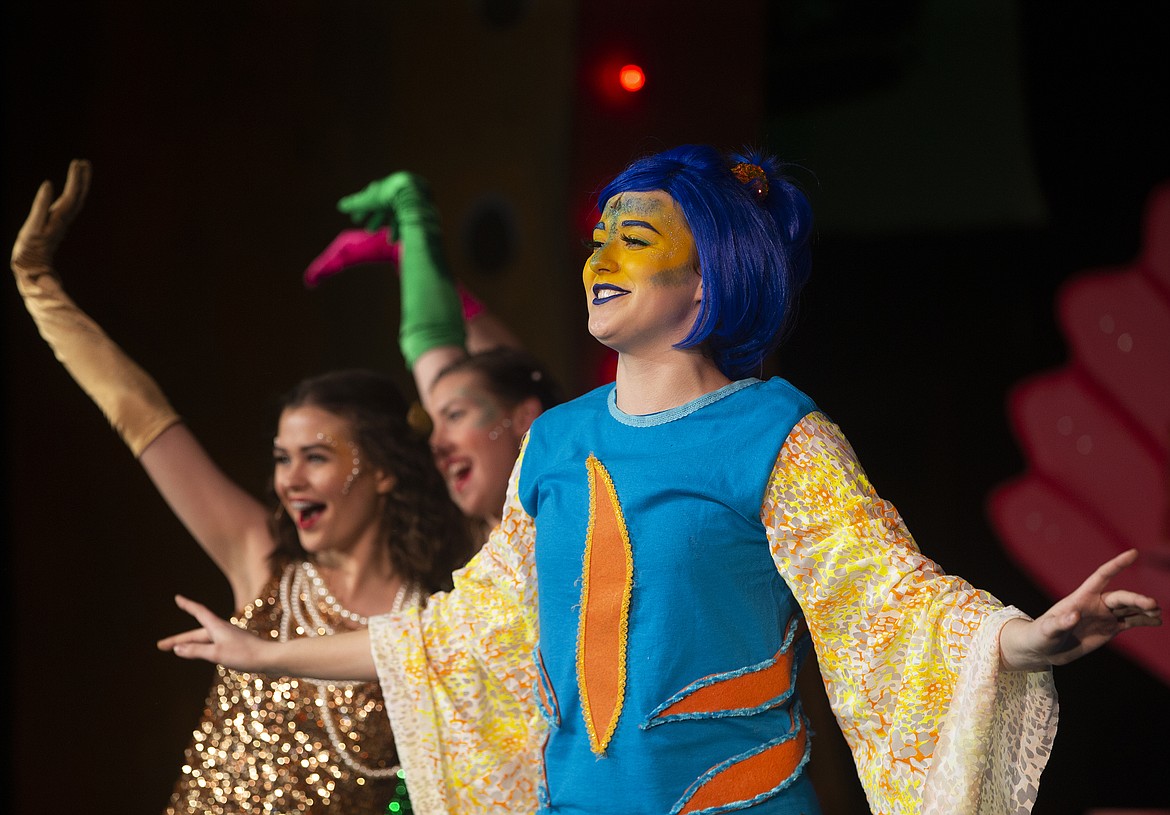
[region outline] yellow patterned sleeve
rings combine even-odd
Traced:
[[[998,631],[1009,618],[1025,615],[941,568],[922,555],[894,506],[878,497],[841,430],[820,413],[810,414],[793,428],[775,464],[762,511],[774,561],[804,611],[832,708],[852,752],[873,813],[1029,813],[1056,728],[1056,700],[1050,672],[1012,673],[999,670]]]
[[[369,626],[372,649],[414,811],[420,815],[494,812],[528,813],[535,812],[545,726],[535,702],[536,585],[533,556],[534,527],[517,498],[517,480],[523,458],[523,449],[511,477],[501,525],[494,530],[482,550],[454,576],[454,590],[429,597],[425,607],[372,618]]]

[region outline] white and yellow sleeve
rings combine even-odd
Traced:
[[[824,415],[813,412],[792,429],[773,470],[762,511],[774,561],[804,610],[831,705],[853,754],[870,805],[874,813],[1028,813],[1056,731],[1057,707],[1051,672],[1013,673],[1000,670],[998,636],[1003,623],[1022,614],[923,557],[895,508],[876,494],[845,437]]]
[[[517,498],[516,484],[523,456],[522,452],[511,477],[501,524],[492,533],[485,547],[454,576],[455,590],[430,597],[425,607],[370,619],[371,645],[413,807],[420,815],[476,813],[499,810],[514,813],[535,812],[545,726],[535,701],[536,585],[533,555],[534,527]]]

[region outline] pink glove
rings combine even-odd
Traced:
[[[465,322],[469,322],[485,310],[484,304],[457,282],[456,288],[460,298],[463,316]]]
[[[388,227],[383,227],[373,232],[357,229],[342,231],[318,257],[309,265],[304,274],[305,285],[309,288],[314,288],[323,280],[353,266],[373,263],[390,262],[398,272],[400,243],[389,243]],[[456,286],[460,297],[464,320],[468,322],[484,310],[482,303],[458,282]]]
[[[398,242],[390,243],[388,228],[384,227],[372,232],[361,229],[343,230],[317,258],[312,261],[304,273],[304,283],[309,288],[314,288],[323,280],[353,266],[376,263],[390,262],[397,272],[400,248]]]

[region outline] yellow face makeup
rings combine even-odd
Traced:
[[[680,208],[665,192],[657,191],[619,194],[608,201],[592,236],[592,253],[585,264],[582,275],[589,311],[589,324],[592,335],[620,353],[667,348],[682,339],[693,325],[701,298],[701,280],[693,238]]]

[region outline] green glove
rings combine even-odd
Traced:
[[[360,192],[342,198],[338,203],[338,209],[372,232],[386,223],[400,246],[399,269],[401,285],[401,319],[399,333],[399,346],[407,365],[412,368],[422,353],[437,347],[465,347],[466,338],[461,301],[443,255],[440,220],[425,179],[411,173],[400,171],[372,183]]]

